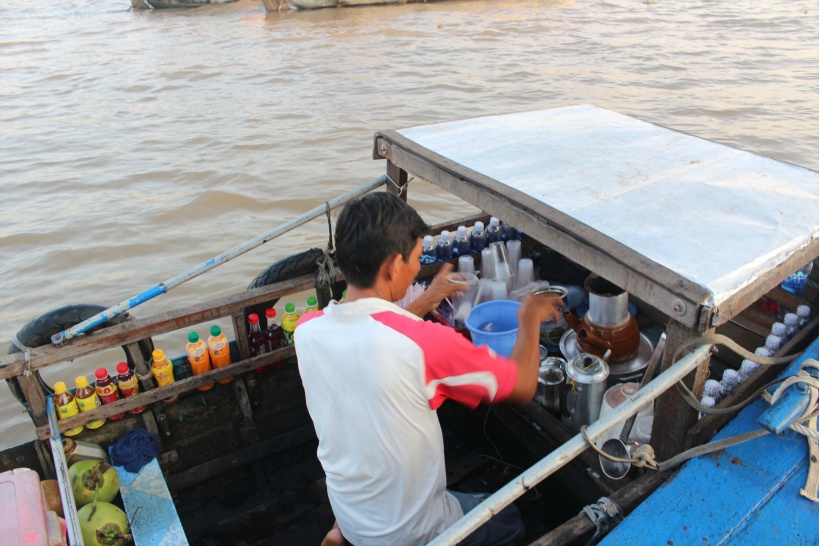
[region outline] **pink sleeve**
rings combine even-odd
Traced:
[[[297,322],[297,327],[302,324],[307,322],[315,318],[320,317],[324,315],[324,310],[314,311],[301,316]]]
[[[517,365],[509,359],[496,355],[485,346],[476,347],[462,335],[451,328],[430,321],[419,321],[391,312],[383,312],[371,317],[408,337],[422,349],[424,357],[425,388],[430,407],[436,410],[448,398],[473,408],[482,402],[497,403],[507,398],[511,393],[517,378],[518,370]]]

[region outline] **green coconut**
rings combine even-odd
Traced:
[[[98,502],[84,505],[78,512],[79,522],[84,544],[88,546],[121,546],[131,540],[129,523],[126,514],[118,507],[107,502]]]
[[[84,460],[76,463],[69,468],[69,475],[77,507],[81,507],[96,500],[104,502],[111,502],[119,490],[119,479],[116,471],[109,463],[93,460]]]

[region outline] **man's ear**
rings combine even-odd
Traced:
[[[400,253],[397,253],[389,257],[388,257],[382,265],[386,279],[390,281],[394,280],[397,276],[400,269],[401,263],[403,263],[403,259]]]

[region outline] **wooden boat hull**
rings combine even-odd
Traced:
[[[185,8],[194,8],[206,5],[227,4],[236,2],[239,0],[132,0],[132,7],[135,9],[162,9]]]
[[[350,7],[380,5],[418,3],[426,2],[429,0],[287,0],[287,5],[292,9],[319,9],[335,7]],[[269,11],[274,11],[269,8],[267,2],[264,2]]]

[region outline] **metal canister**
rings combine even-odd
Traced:
[[[561,417],[564,424],[574,430],[579,430],[581,426],[591,424],[599,418],[602,401],[607,387],[606,380],[609,374],[609,366],[605,361],[594,355],[586,353],[581,353],[568,362],[566,369],[566,382],[562,389],[561,400]]]
[[[535,396],[535,401],[541,405],[547,410],[556,414],[560,412],[561,408],[561,391],[565,381],[565,368],[566,362],[562,358],[556,357],[547,357],[541,361],[538,374],[538,384]]]

